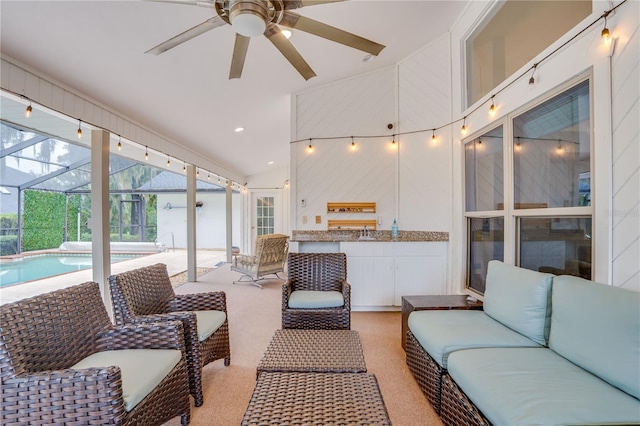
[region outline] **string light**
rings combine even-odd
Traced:
[[[149,159],[148,148],[149,147],[145,146],[145,161],[147,161]]]
[[[210,181],[211,180],[211,176],[209,172],[208,171],[207,180]]]
[[[83,138],[82,137],[81,120],[78,120],[79,122],[77,133],[78,140],[79,139]]]
[[[121,137],[119,137],[119,140],[117,146],[118,151],[121,151],[122,149]]]
[[[461,129],[461,133],[462,135],[466,135],[468,131],[467,127],[466,126],[466,116],[464,116],[463,119],[463,123]]]
[[[520,138],[519,136],[517,137],[516,138],[517,142],[516,142],[514,150],[516,151],[514,152],[520,152],[522,149]]]
[[[183,173],[186,173],[186,162],[183,162]]]
[[[395,138],[395,134],[393,135],[392,136],[391,148],[395,148],[396,146]]]
[[[556,149],[558,153],[558,154],[562,154],[563,150],[562,143],[560,139],[558,141],[558,145]]]
[[[435,132],[436,128],[432,129],[432,137],[431,139],[433,144],[437,143],[437,138]]]
[[[26,107],[25,112],[24,114],[25,118],[30,118],[32,113],[32,108],[31,101],[29,101],[29,105]]]
[[[169,167],[170,167],[171,163],[169,155],[167,155],[167,161],[166,166]]]
[[[197,179],[200,175],[200,172],[198,167],[196,170],[197,170],[196,173],[196,174]]]
[[[313,147],[311,141],[311,139],[309,139],[309,144],[307,150],[310,155],[313,151]]]
[[[351,140],[351,148],[350,146],[351,151],[355,151],[357,148],[357,147],[354,141],[354,137],[352,135]]]
[[[494,96],[496,95],[492,95],[491,98],[491,105],[489,111],[490,116],[495,116],[496,112],[496,108],[494,102]]]
[[[534,85],[535,83],[534,75],[538,65],[538,63],[533,64],[532,73],[529,79],[528,84],[530,85]]]
[[[612,42],[611,41],[610,32],[608,28],[607,27],[607,19],[610,12],[611,11],[607,11],[603,14],[604,20],[604,27],[601,33],[601,37],[602,37],[604,43],[607,45]]]

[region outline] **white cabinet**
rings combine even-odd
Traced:
[[[370,307],[401,306],[401,296],[409,295],[446,294],[446,242],[346,242],[340,244],[340,251],[347,254],[347,278],[352,287],[352,307]]]

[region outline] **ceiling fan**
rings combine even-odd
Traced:
[[[157,55],[188,41],[206,32],[229,23],[236,33],[234,49],[230,68],[229,79],[240,78],[248,49],[250,38],[261,34],[268,38],[281,53],[301,75],[306,81],[316,75],[309,65],[280,30],[281,26],[306,32],[377,56],[385,46],[340,29],[300,15],[291,11],[306,6],[343,1],[342,0],[183,0],[150,0],[214,8],[217,15],[194,27],[150,49],[146,53]]]

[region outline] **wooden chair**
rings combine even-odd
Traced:
[[[250,283],[261,288],[263,287],[258,281],[265,279],[266,275],[274,274],[279,278],[278,273],[284,272],[284,267],[288,250],[288,236],[281,234],[268,234],[257,237],[255,250],[253,256],[239,254],[234,256],[231,265],[231,270],[242,274],[239,280],[232,281],[234,284],[239,283]],[[243,278],[249,278],[244,281]]]
[[[288,266],[288,280],[282,287],[282,328],[315,329],[350,329],[350,286],[347,280],[347,268],[346,255],[342,253],[289,253],[287,262]]]
[[[109,282],[116,324],[153,322],[157,321],[178,320],[183,322],[190,391],[194,398],[195,407],[203,405],[202,368],[210,362],[223,358],[226,366],[230,364],[229,334],[225,292],[198,293],[185,295],[176,295],[173,290],[167,270],[166,265],[160,263],[144,267],[110,276]]]
[[[159,425],[179,415],[183,426],[189,423],[190,415],[189,386],[182,323],[175,321],[163,323],[152,323],[117,327],[112,325],[102,300],[98,283],[89,282],[4,305],[0,313],[0,370],[2,405],[1,425],[51,424],[113,424],[117,425],[138,424]]]

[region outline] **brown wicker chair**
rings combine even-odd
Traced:
[[[190,392],[194,398],[195,407],[203,405],[202,368],[210,362],[223,358],[226,366],[230,365],[230,355],[229,334],[226,304],[226,296],[224,292],[215,292],[175,295],[165,264],[160,263],[110,276],[109,283],[115,318],[117,324],[178,320],[183,321],[187,363],[189,374]],[[196,311],[216,311],[224,313],[224,321],[210,336],[199,336]]]
[[[342,253],[288,253],[288,280],[282,287],[282,328],[315,329],[350,329],[350,286],[347,280],[347,268],[346,255]],[[313,307],[292,307],[291,301],[293,293],[302,291],[310,292]],[[335,298],[328,303],[329,307],[317,306],[322,304],[333,296],[325,297],[318,292],[333,292],[333,295],[340,296],[342,304],[338,306],[335,302]]]
[[[179,415],[183,425],[189,424],[190,415],[189,386],[185,356],[182,324],[178,321],[117,327],[112,325],[102,300],[98,284],[93,281],[4,305],[0,314],[0,369],[2,404],[1,425],[49,424],[71,424],[160,425]],[[111,366],[84,368],[72,366],[92,355],[122,358],[124,349],[171,349],[181,351],[179,361],[152,391],[135,404],[129,395],[123,397],[123,383],[138,383],[131,375],[130,369]],[[162,351],[162,356],[176,356],[168,351]],[[117,351],[117,354],[105,354],[104,351]],[[163,363],[168,368],[174,364]],[[125,404],[134,405],[127,409]]]
[[[274,274],[279,278],[278,273],[284,272],[284,266],[288,250],[288,236],[283,234],[270,234],[257,236],[255,250],[253,256],[249,255],[238,254],[233,257],[230,269],[234,271],[242,274],[239,280],[232,281],[234,284],[239,283],[249,283],[262,288],[258,281],[265,279],[266,275]],[[248,278],[246,281],[242,278]]]

